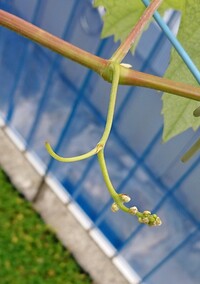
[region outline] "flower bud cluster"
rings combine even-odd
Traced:
[[[143,224],[147,224],[149,226],[160,226],[162,223],[161,219],[155,214],[152,214],[150,211],[146,210],[142,212],[139,212],[137,207],[135,206],[131,207],[126,209],[128,210],[126,212],[130,213],[132,215],[136,215],[138,219],[139,222]],[[117,212],[120,208],[120,203],[126,203],[130,201],[131,199],[128,195],[124,194],[118,194],[119,199],[114,202],[111,207],[112,212]]]
[[[151,214],[151,212],[146,210],[144,212],[139,214],[138,219],[139,222],[145,224],[149,225],[150,226],[160,226],[162,223],[161,219],[155,214]]]

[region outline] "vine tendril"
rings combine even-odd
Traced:
[[[116,63],[111,63],[109,67],[110,68],[112,68],[113,72],[113,77],[109,104],[106,122],[105,128],[102,136],[95,148],[84,154],[78,156],[70,157],[63,157],[54,152],[54,151],[49,143],[47,141],[45,144],[46,149],[51,156],[55,159],[61,162],[74,162],[89,158],[90,157],[98,153],[105,145],[108,139],[111,129],[113,121],[114,112],[116,100],[116,98],[118,86],[120,74],[120,65]]]
[[[160,218],[155,214],[151,214],[151,212],[146,210],[143,213],[138,211],[137,207],[135,206],[129,208],[123,204],[129,202],[131,198],[125,194],[118,194],[113,186],[109,176],[104,156],[104,149],[107,141],[109,137],[113,122],[114,113],[117,93],[120,75],[120,64],[116,62],[111,61],[109,67],[108,65],[109,70],[107,71],[112,71],[112,83],[110,95],[110,99],[108,109],[106,123],[104,131],[101,138],[95,148],[84,154],[78,156],[72,157],[63,157],[55,153],[52,148],[48,142],[45,143],[45,146],[48,152],[52,157],[61,162],[74,162],[82,160],[90,157],[97,154],[98,160],[103,177],[108,190],[110,194],[114,201],[110,209],[114,212],[118,211],[120,209],[125,212],[137,216],[139,222],[146,224],[150,226],[158,226],[162,224]],[[127,67],[122,64],[123,67],[130,68],[129,64]]]
[[[61,162],[74,162],[86,159],[96,154],[97,152],[96,147],[94,148],[90,151],[84,154],[78,156],[70,157],[63,157],[59,155],[54,152],[51,146],[47,141],[45,144],[46,149],[51,156],[55,159]]]

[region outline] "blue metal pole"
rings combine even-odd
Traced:
[[[144,61],[140,69],[141,72],[145,72],[146,69],[150,66],[150,62],[153,62],[155,58],[163,43],[164,39],[166,39],[163,33],[161,32],[158,38],[155,42],[151,49],[147,59]],[[126,106],[130,99],[134,97],[134,93],[137,89],[137,87],[131,87],[125,96],[125,98],[121,105],[120,106],[117,113],[115,117],[115,123],[117,124]],[[177,13],[174,12],[170,18],[167,25],[172,26],[177,16]],[[134,62],[133,65],[134,67]],[[136,51],[137,53],[137,50]]]
[[[169,40],[172,44],[187,66],[197,81],[199,84],[200,82],[200,73],[198,69],[192,60],[183,47],[174,35],[166,24],[163,20],[159,13],[156,11],[153,16],[157,23],[161,28],[168,38]],[[147,6],[150,4],[149,0],[142,0],[142,1],[146,7]]]

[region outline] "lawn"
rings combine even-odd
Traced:
[[[0,169],[0,283],[5,284],[68,284],[72,283],[76,284],[87,283],[92,283],[92,281],[88,275],[82,270],[68,250],[64,248],[50,228],[45,224],[37,213],[32,209],[31,204],[24,199],[11,184],[7,176]]]

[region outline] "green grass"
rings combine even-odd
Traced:
[[[0,284],[7,284],[80,284],[84,283],[88,284],[93,282],[88,275],[80,268],[69,251],[64,248],[58,240],[55,235],[41,219],[39,215],[32,209],[31,204],[24,199],[15,189],[11,184],[9,180],[4,173],[0,170]]]

